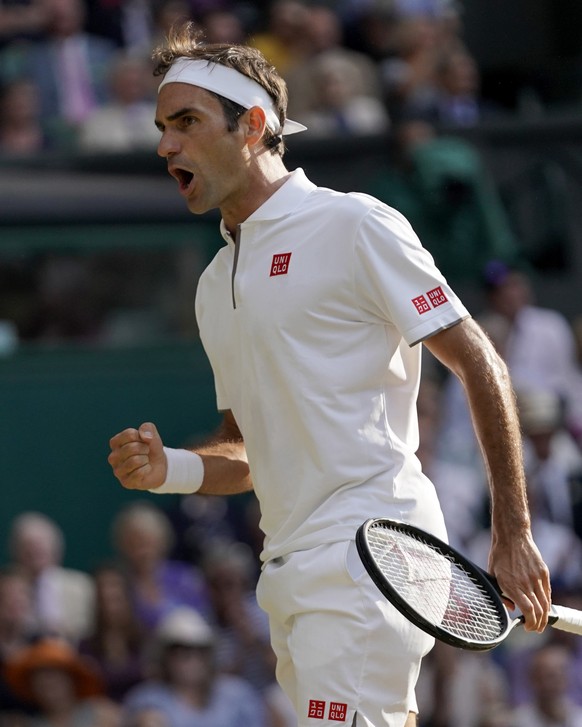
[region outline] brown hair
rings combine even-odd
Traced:
[[[165,75],[175,61],[180,57],[198,60],[206,60],[232,68],[254,80],[265,89],[272,99],[282,128],[286,117],[288,95],[286,83],[276,70],[258,50],[249,46],[223,43],[206,44],[203,39],[203,34],[193,22],[189,21],[171,29],[165,42],[153,50],[154,76]],[[238,104],[215,93],[213,94],[223,106],[229,132],[238,128],[238,118],[247,110]],[[284,151],[282,136],[266,128],[264,139],[265,145],[282,156]]]

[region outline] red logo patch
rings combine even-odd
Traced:
[[[447,302],[448,299],[440,286],[426,293],[434,309],[435,308]]]
[[[341,703],[330,702],[330,706],[329,710],[328,719],[332,721],[345,722],[347,715],[347,704]]]
[[[419,314],[422,314],[430,310],[430,306],[423,294],[412,299],[412,303],[416,308]]]
[[[310,700],[309,703],[308,714],[308,718],[320,719],[324,719],[325,713],[325,701],[319,700]]]
[[[274,276],[287,274],[289,267],[290,260],[292,253],[284,253],[280,254],[277,254],[273,256],[270,273],[270,277]]]

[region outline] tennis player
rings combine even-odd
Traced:
[[[156,123],[162,135],[158,149],[192,213],[220,209],[223,245],[200,279],[195,302],[201,338],[214,372],[218,408],[224,412],[223,425],[212,441],[194,452],[166,447],[152,422],[124,430],[111,439],[110,465],[125,488],[166,493],[235,494],[254,488],[260,503],[265,540],[257,599],[268,613],[279,681],[296,707],[299,726],[408,727],[416,722],[415,686],[422,658],[434,643],[381,599],[360,563],[354,545],[355,530],[366,518],[384,516],[407,521],[445,538],[445,526],[433,485],[423,474],[415,454],[418,444],[416,404],[423,344],[463,381],[490,477],[493,527],[490,568],[526,619],[526,629],[542,631],[546,624],[550,600],[549,574],[532,539],[514,400],[505,365],[436,267],[409,224],[398,212],[369,196],[316,187],[299,168],[291,173],[283,163],[284,137],[305,128],[286,118],[287,93],[284,81],[256,50],[248,47],[206,45],[185,25],[154,53],[160,76]]]

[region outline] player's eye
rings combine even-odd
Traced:
[[[183,128],[187,128],[195,124],[198,120],[196,117],[192,116],[184,116],[180,118],[180,126]]]

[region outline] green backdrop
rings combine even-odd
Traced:
[[[168,446],[179,446],[214,429],[218,423],[211,370],[200,344],[193,343],[125,350],[108,350],[93,348],[46,350],[40,355],[31,348],[0,360],[0,457],[2,464],[2,483],[0,489],[0,561],[7,560],[6,539],[10,520],[22,510],[40,510],[55,519],[64,531],[67,545],[65,562],[68,566],[89,569],[111,555],[110,519],[123,503],[144,495],[124,490],[113,476],[107,462],[109,437],[124,428],[138,425],[143,421],[155,421]],[[147,495],[166,508],[175,496],[158,497]]]

